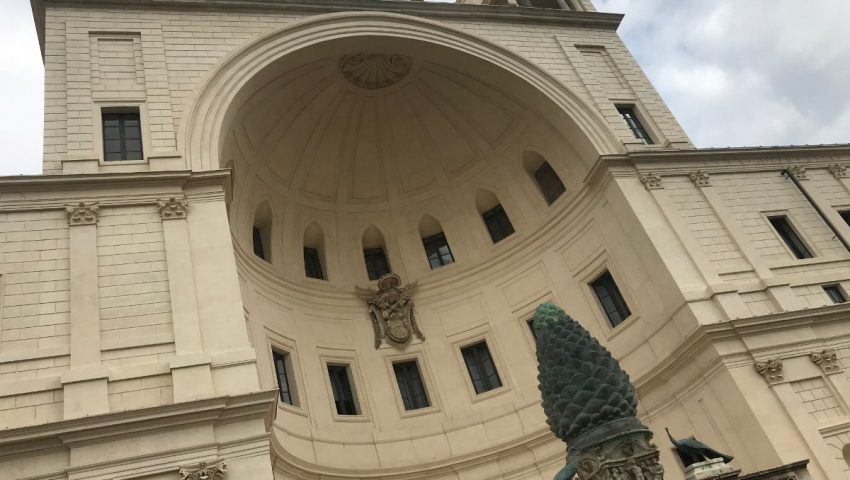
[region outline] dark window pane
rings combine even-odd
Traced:
[[[635,113],[633,107],[629,106],[618,106],[617,109],[621,116],[632,132],[635,138],[639,139],[645,144],[652,144],[654,143],[644,127],[643,126]]]
[[[484,220],[491,238],[494,243],[498,243],[498,242],[514,233],[514,229],[506,213],[501,205],[497,205],[497,206],[483,213],[482,216]]]
[[[430,264],[431,268],[434,269],[453,263],[454,259],[446,238],[444,234],[442,232],[422,239],[424,248]]]
[[[327,365],[328,372],[332,388],[336,410],[338,415],[358,415],[357,409],[349,379],[348,370],[348,366],[340,365]]]
[[[619,289],[610,273],[607,271],[590,284],[612,326],[617,326],[632,314],[631,313]]]
[[[567,190],[557,174],[548,162],[544,162],[534,173],[534,177],[547,203],[551,205],[556,200]]]
[[[128,113],[102,113],[104,152],[104,160],[108,161],[125,160],[140,160],[144,158],[142,149],[140,121],[138,112]]]
[[[791,225],[786,216],[771,216],[768,220],[798,260],[799,259],[811,258],[813,256],[805,244]]]
[[[288,354],[280,353],[282,352],[273,351],[273,357],[275,370],[277,378],[280,397],[281,401],[291,405],[294,405],[290,388],[289,377],[287,367]]]
[[[486,342],[480,342],[480,343],[466,347],[461,350],[464,361],[466,365],[476,394],[480,394],[501,387],[501,382],[488,348]]]
[[[257,227],[253,227],[253,249],[255,256],[256,256],[266,261],[265,248],[263,242],[263,238],[262,231]]]
[[[826,285],[822,287],[829,297],[832,302],[836,304],[845,303],[846,299],[844,293],[838,285]]]
[[[312,278],[324,280],[325,278],[323,272],[319,254],[317,249],[306,247],[304,247],[304,255],[305,273],[308,278]]]
[[[404,406],[405,410],[414,410],[431,406],[427,396],[416,361],[408,361],[393,364],[393,368],[395,373],[400,393]]]
[[[389,264],[383,248],[378,248],[364,249],[364,259],[366,266],[369,280],[375,280],[390,272]]]
[[[838,211],[843,220],[850,226],[850,210],[846,210],[842,211]]]
[[[532,318],[526,322],[528,327],[530,330],[533,338],[535,342],[535,344],[537,343],[537,339],[535,330],[534,329],[534,319]]]

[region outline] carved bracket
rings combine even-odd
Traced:
[[[689,177],[696,187],[706,187],[711,186],[710,174],[701,170],[690,173]]]
[[[660,176],[651,172],[640,176],[640,180],[646,189],[647,190],[663,189],[662,180],[661,176]]]
[[[175,219],[186,218],[188,211],[188,203],[184,198],[179,199],[172,197],[167,200],[157,200],[157,205],[163,220],[170,219]]]
[[[771,359],[769,360],[756,362],[754,365],[755,369],[759,374],[763,375],[768,384],[773,384],[780,383],[784,380],[783,373],[783,365],[781,359]]]
[[[845,178],[847,177],[846,166],[841,164],[832,164],[827,166],[827,169],[832,176],[836,179]]]
[[[68,214],[68,221],[70,226],[83,225],[92,225],[97,224],[99,207],[97,203],[85,204],[85,202],[79,202],[79,204],[75,206],[66,206],[65,210]]]
[[[794,165],[787,168],[786,171],[794,178],[799,181],[802,180],[808,180],[806,171],[806,167],[799,165]]]
[[[838,372],[842,370],[836,351],[833,349],[825,349],[821,351],[808,353],[812,362],[819,366],[824,373],[828,374]]]
[[[178,474],[182,480],[216,480],[223,479],[227,469],[226,463],[222,460],[211,465],[207,465],[206,462],[201,462],[197,467],[191,468],[181,468],[178,470]]]

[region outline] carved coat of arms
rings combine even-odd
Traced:
[[[404,344],[414,335],[421,340],[425,339],[416,322],[411,297],[417,286],[416,282],[403,287],[400,276],[393,273],[387,273],[377,280],[378,289],[355,287],[357,295],[364,299],[369,307],[374,331],[375,345],[376,349],[380,347],[385,338],[397,344]]]

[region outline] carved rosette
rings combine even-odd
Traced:
[[[836,179],[845,178],[847,177],[846,166],[841,164],[832,164],[827,166],[827,169],[832,176]]]
[[[710,176],[708,173],[701,170],[690,173],[689,177],[696,187],[706,187],[711,186]]]
[[[640,181],[648,191],[658,189],[663,189],[662,180],[661,176],[660,176],[651,172],[640,176]]]
[[[795,179],[799,181],[808,179],[806,169],[806,167],[799,165],[794,165],[787,168],[786,171]]]
[[[755,370],[764,377],[768,384],[774,384],[782,382],[784,378],[783,375],[783,365],[781,359],[772,359],[764,361],[759,361],[754,364]]]
[[[812,352],[808,354],[812,362],[819,366],[824,373],[828,374],[837,372],[841,370],[841,365],[840,365],[837,353],[834,349],[825,349],[818,352]]]
[[[188,211],[188,202],[184,199],[179,199],[172,197],[167,200],[157,200],[157,205],[163,220],[170,219],[175,219],[186,218]]]
[[[93,225],[97,224],[99,207],[97,203],[85,204],[85,202],[80,202],[75,206],[66,206],[65,209],[68,215],[68,221],[70,226],[83,225]]]
[[[411,71],[412,59],[407,56],[395,54],[367,53],[346,54],[340,59],[339,68],[342,74],[350,83],[361,88],[370,89],[386,88],[399,82]]]
[[[659,449],[650,441],[651,434],[644,432],[636,432],[628,435],[610,440],[583,452],[578,456],[577,460],[579,467],[574,479],[581,480],[663,480],[664,470],[659,461]]]
[[[223,460],[207,466],[206,462],[201,462],[197,467],[191,468],[181,468],[178,470],[178,474],[181,480],[216,480],[223,479],[227,470],[226,464]]]

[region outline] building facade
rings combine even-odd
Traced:
[[[733,465],[745,474],[807,459],[810,478],[821,480],[850,477],[850,306],[849,146],[696,149],[617,36],[620,15],[596,12],[589,0],[460,1],[454,4],[393,0],[223,0],[209,3],[181,0],[32,0],[45,66],[44,175],[0,178],[0,479],[191,479],[202,463],[214,470],[226,461],[226,479],[550,479],[565,464],[564,445],[549,432],[540,406],[531,313],[544,300],[558,303],[611,350],[638,387],[640,420],[654,430],[668,479],[684,479],[683,468],[663,432],[695,437],[736,458]]]

